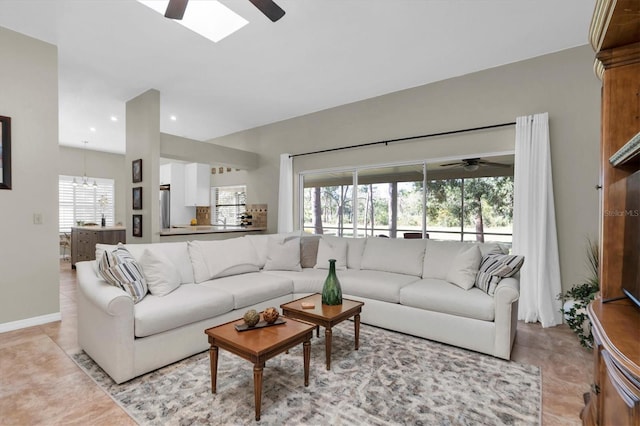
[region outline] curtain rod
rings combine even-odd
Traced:
[[[511,122],[507,123],[504,123],[478,127],[463,129],[442,132],[422,135],[399,138],[379,141],[359,144],[335,148],[332,148],[303,153],[289,155],[289,158],[316,154],[364,147],[382,144],[388,145],[390,143],[440,136],[483,130],[508,126],[515,125],[517,122]]]

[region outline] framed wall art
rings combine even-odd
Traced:
[[[141,187],[136,187],[132,188],[132,206],[133,210],[140,210],[143,208],[142,205],[142,192],[143,188]]]
[[[133,215],[132,223],[133,225],[132,235],[135,237],[142,237],[143,234],[142,229],[142,215]]]
[[[132,162],[132,179],[133,183],[137,183],[142,182],[142,159],[137,159]]]
[[[9,117],[0,116],[0,189],[11,189],[11,118]]]

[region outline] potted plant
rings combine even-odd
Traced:
[[[593,348],[593,337],[591,331],[591,325],[586,312],[587,305],[594,299],[599,289],[599,251],[598,244],[587,238],[588,247],[586,251],[589,274],[585,282],[574,286],[563,294],[558,294],[558,299],[564,301],[561,311],[567,324],[570,328],[578,337],[582,346],[586,348]]]

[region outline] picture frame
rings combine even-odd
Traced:
[[[12,189],[11,174],[11,117],[0,116],[0,189]]]
[[[132,182],[134,183],[138,183],[142,182],[142,159],[137,159],[132,162]]]
[[[132,209],[135,210],[140,210],[143,208],[142,199],[142,194],[143,188],[141,187],[136,187],[132,188]]]
[[[132,235],[135,237],[142,237],[143,234],[142,229],[142,215],[132,215]]]

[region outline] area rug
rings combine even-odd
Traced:
[[[401,424],[430,425],[538,425],[540,421],[541,383],[539,367],[500,360],[489,356],[366,325],[361,325],[360,350],[354,351],[353,322],[346,321],[333,328],[331,371],[326,370],[325,362],[324,333],[312,339],[312,348],[309,387],[304,387],[302,345],[267,361],[264,371],[261,421],[255,422],[252,364],[223,350],[219,351],[217,394],[211,394],[208,351],[118,385],[83,352],[74,355],[75,362],[141,425],[212,425],[271,424],[284,425],[378,425]]]

